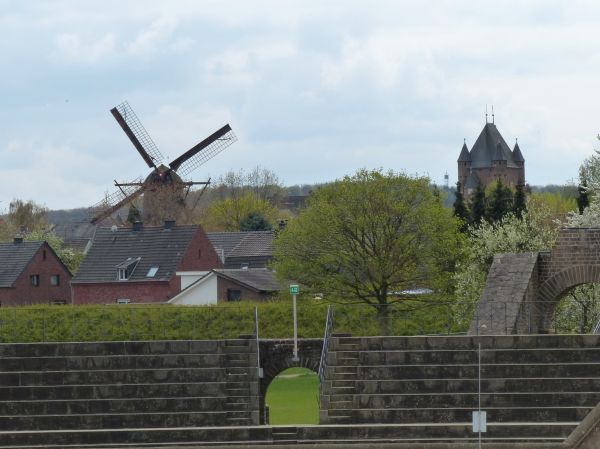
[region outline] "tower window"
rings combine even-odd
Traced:
[[[57,275],[52,275],[50,278],[50,285],[53,286],[59,286],[60,284],[60,275],[56,274]]]

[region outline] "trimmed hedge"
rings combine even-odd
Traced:
[[[85,306],[35,306],[15,308],[0,308],[0,342],[103,341],[141,340],[215,339],[236,338],[244,334],[255,334],[254,308],[257,308],[259,320],[259,337],[264,338],[291,338],[293,334],[292,303],[281,301],[262,303],[242,303],[211,306],[131,305]],[[445,305],[414,310],[398,307],[392,309],[389,328],[392,335],[416,335],[445,333],[457,330],[448,325],[449,310]],[[357,336],[366,335],[380,335],[380,328],[375,309],[366,305],[334,304],[334,328],[336,332],[347,332]],[[306,338],[318,338],[323,336],[328,303],[315,300],[300,300],[298,304],[298,336]]]

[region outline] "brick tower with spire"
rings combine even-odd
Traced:
[[[458,160],[458,177],[464,197],[468,199],[480,183],[484,187],[494,181],[501,180],[504,185],[515,186],[520,182],[525,182],[525,175],[524,158],[517,142],[512,151],[509,147],[493,122],[489,123],[486,118],[486,124],[470,151],[465,142],[462,147]]]

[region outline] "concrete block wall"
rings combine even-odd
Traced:
[[[600,336],[588,335],[559,336],[549,335],[512,336],[503,335],[475,337],[336,337],[331,340],[321,414],[321,424],[410,424],[463,425],[468,434],[473,410],[478,407],[478,344],[481,343],[481,405],[487,412],[490,435],[498,432],[499,427],[514,429],[516,437],[566,437],[600,400]],[[529,435],[518,435],[518,428],[526,429]]]
[[[259,415],[259,401],[256,341],[252,339],[215,341],[167,341],[78,343],[2,344],[0,350],[0,445],[8,432],[115,429],[141,429],[178,427],[258,425]]]

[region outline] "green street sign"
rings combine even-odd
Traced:
[[[299,292],[299,285],[295,284],[290,284],[290,294],[298,294]]]

